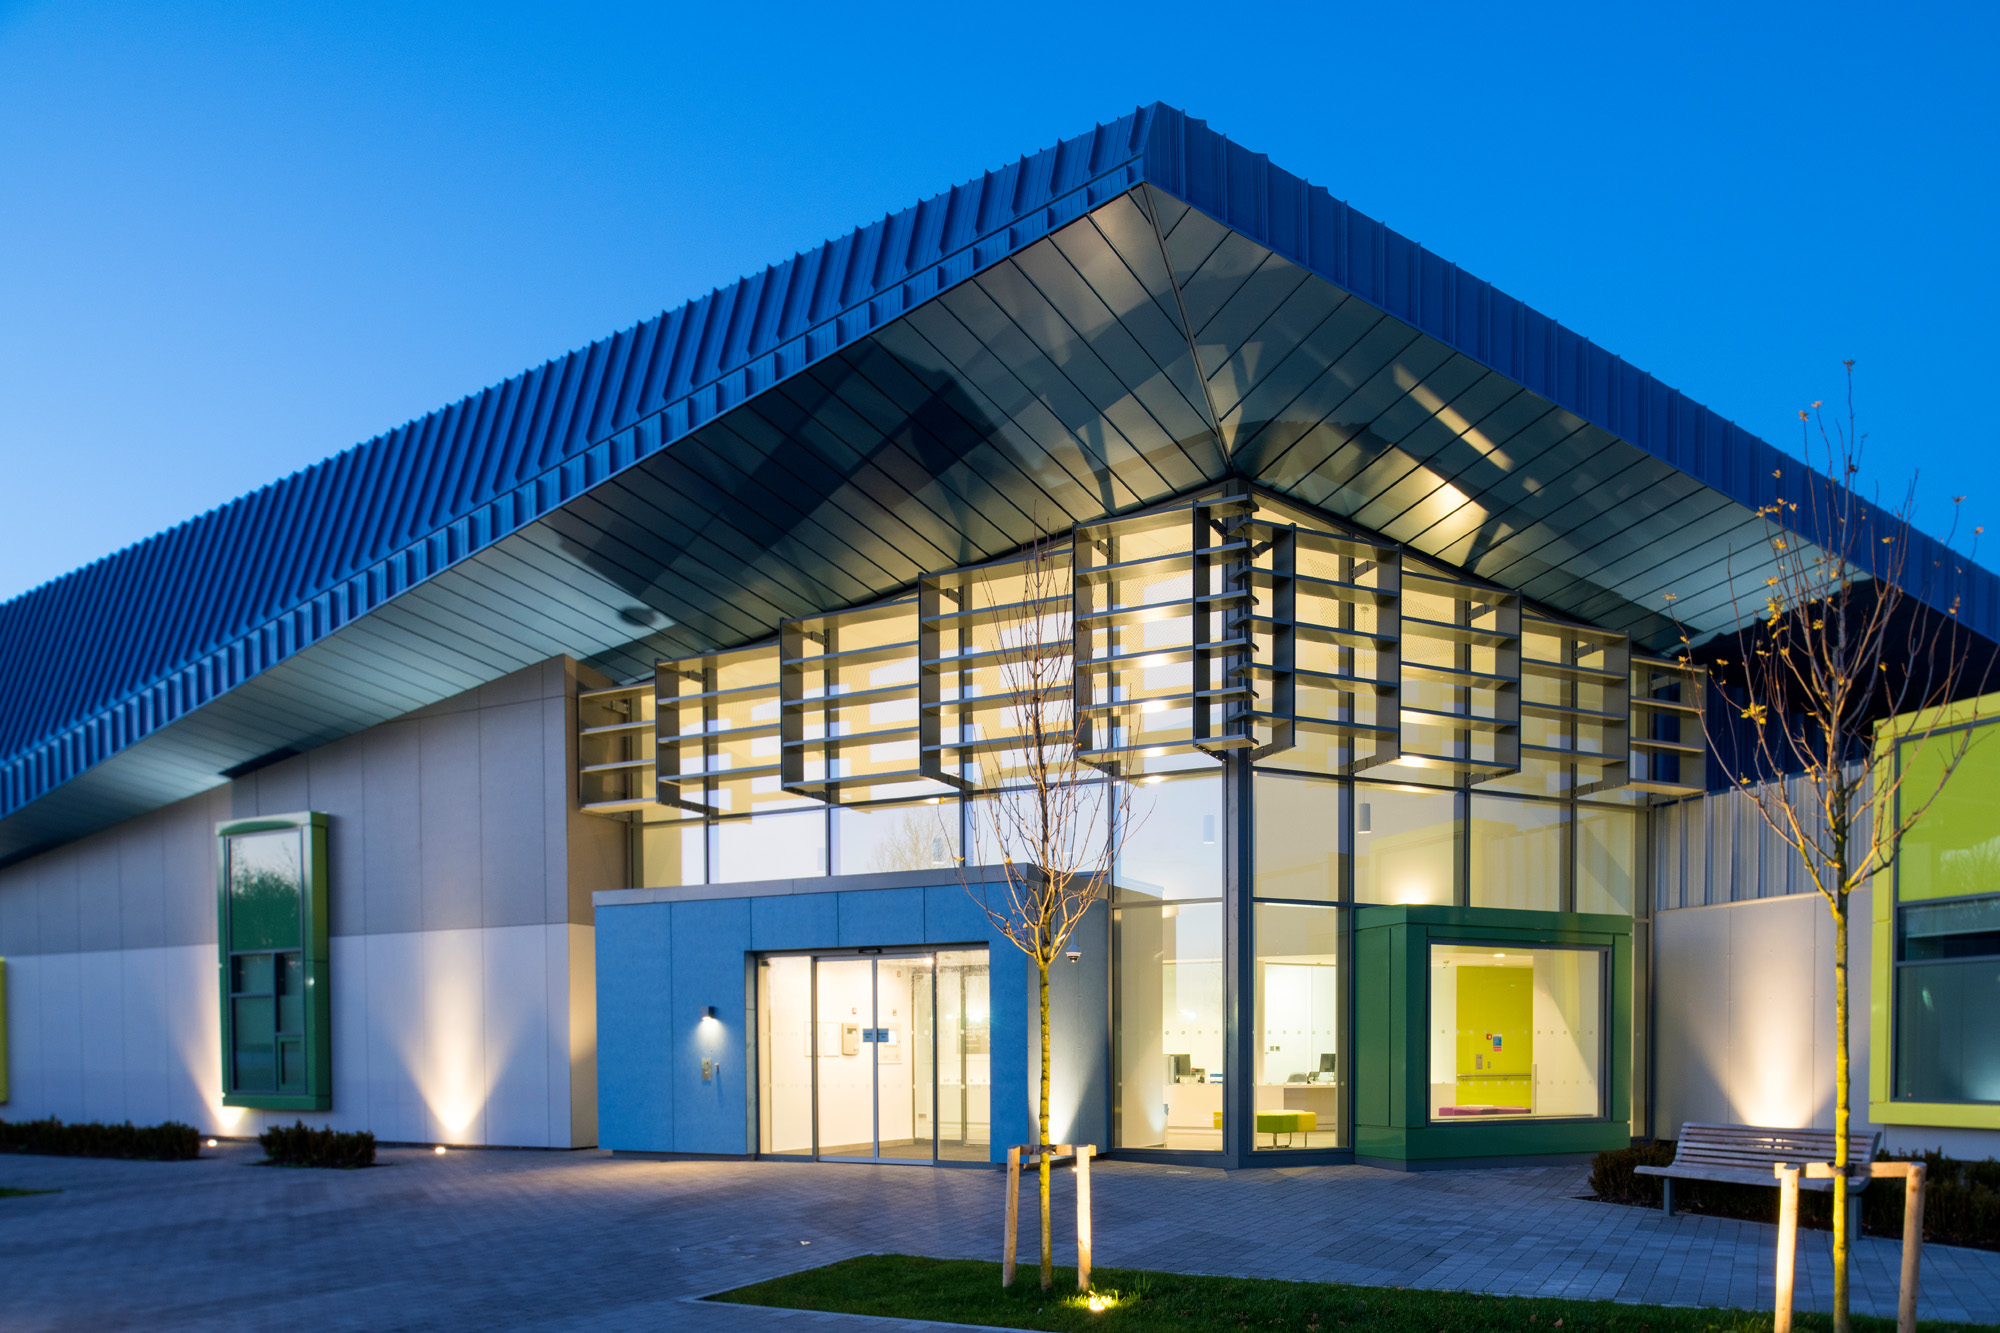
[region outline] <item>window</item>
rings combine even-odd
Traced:
[[[1134,826],[1119,850],[1113,881],[1120,901],[1168,901],[1219,897],[1223,890],[1223,789],[1221,776],[1213,771],[1198,776],[1147,780],[1138,785],[1130,797],[1129,816]]]
[[[684,819],[675,821],[635,823],[630,828],[631,850],[631,887],[655,888],[704,883],[706,876],[706,831],[701,820]]]
[[[1354,870],[1354,899],[1360,903],[1451,905],[1454,901],[1457,796],[1448,792],[1424,792],[1366,784],[1355,785]]]
[[[954,798],[940,798],[925,803],[835,808],[833,812],[836,834],[836,873],[848,875],[952,868],[956,865],[960,839],[960,803]]]
[[[1256,955],[1255,1073],[1253,1082],[1254,1150],[1342,1147],[1344,1061],[1341,1057],[1345,975],[1340,908],[1259,902],[1255,907]]]
[[[1604,1115],[1602,1080],[1606,957],[1601,950],[1434,942],[1430,947],[1430,1102],[1433,1121],[1499,1118],[1595,1118]]]
[[[763,814],[751,819],[720,820],[710,825],[710,883],[732,883],[822,876],[828,873],[826,812],[822,808],[793,812]]]
[[[1333,781],[1300,776],[1259,773],[1254,778],[1255,834],[1255,897],[1334,903],[1339,897],[1342,822],[1345,816],[1341,785]]]
[[[285,1110],[327,1110],[331,1105],[329,970],[325,884],[325,816],[308,815],[236,821],[219,827],[221,870],[220,943],[223,978],[223,1080],[226,1105]]]
[[[1471,798],[1468,833],[1470,845],[1470,901],[1472,906],[1550,911],[1561,910],[1566,808],[1561,805],[1474,794]]]
[[[1576,808],[1575,911],[1632,916],[1635,902],[1637,817],[1632,810],[1581,803]]]
[[[1113,1143],[1120,1148],[1222,1149],[1224,1016],[1223,917],[1220,902],[1120,907],[1114,914],[1116,962],[1116,1064],[1119,1084]]]
[[[1896,1098],[1948,1102],[2000,1102],[2000,1027],[1991,1020],[2000,1010],[2000,895],[1902,906],[1899,910],[1896,976]]]

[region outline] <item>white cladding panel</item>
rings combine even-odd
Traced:
[[[30,956],[10,959],[7,971],[11,1091],[5,1118],[190,1123],[205,1133],[244,1137],[278,1121],[370,1130],[384,1140],[566,1148],[595,1142],[594,1091],[582,1101],[589,1118],[573,1116],[571,1032],[594,1038],[591,976],[572,974],[569,960],[594,953],[593,928],[566,924],[335,938],[332,943],[334,1109],[324,1113],[262,1112],[221,1106],[218,970],[212,945]]]

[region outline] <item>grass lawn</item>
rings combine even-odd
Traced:
[[[61,1191],[53,1190],[22,1189],[7,1187],[0,1187],[0,1198],[21,1197],[55,1193]]]
[[[1001,1289],[998,1263],[871,1254],[720,1294],[710,1299],[734,1303],[1057,1331],[1098,1329],[1126,1333],[1281,1330],[1309,1333],[1345,1328],[1395,1333],[1451,1333],[1456,1330],[1512,1330],[1537,1333],[1622,1330],[1626,1333],[1749,1333],[1771,1327],[1770,1313],[1667,1307],[1209,1276],[1099,1268],[1093,1272],[1095,1294],[1108,1299],[1107,1309],[1093,1313],[1075,1290],[1075,1270],[1057,1268],[1055,1291],[1043,1294],[1033,1265],[1022,1267],[1013,1290]],[[1826,1316],[1801,1314],[1793,1326],[1801,1331],[1831,1328]],[[1895,1321],[1855,1316],[1856,1330],[1893,1330]],[[1987,1326],[1926,1323],[1927,1330],[1970,1329]]]

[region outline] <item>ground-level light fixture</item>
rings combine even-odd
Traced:
[[[433,1150],[435,1155],[446,1155],[446,1148],[442,1145],[436,1145]]]
[[[210,1138],[206,1140],[206,1146],[210,1148],[214,1148],[218,1147],[218,1140],[214,1138]]]

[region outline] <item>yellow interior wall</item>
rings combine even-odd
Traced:
[[[1462,967],[1457,970],[1457,1104],[1529,1105],[1533,1052],[1533,972],[1530,968]],[[1501,1038],[1500,1051],[1492,1050],[1494,1036]]]

